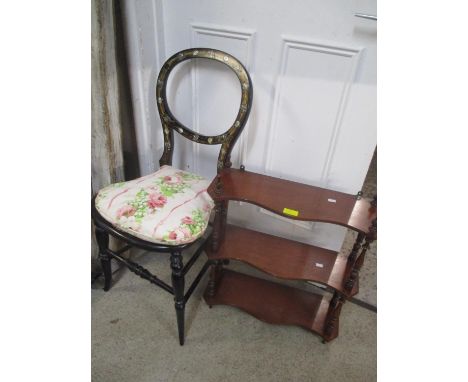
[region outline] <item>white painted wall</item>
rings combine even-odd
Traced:
[[[215,48],[229,52],[241,60],[250,72],[254,87],[254,100],[250,119],[233,153],[234,167],[242,163],[250,170],[355,194],[361,188],[376,144],[376,22],[354,17],[356,12],[376,14],[376,0],[295,0],[289,1],[275,0],[239,1],[215,0],[151,0],[127,1],[124,5],[133,97],[142,175],[156,170],[162,147],[161,128],[155,105],[154,89],[158,71],[164,60],[177,51],[195,46]],[[176,116],[185,124],[205,134],[218,133],[230,125],[239,104],[240,90],[235,76],[220,64],[200,61],[196,63],[185,62],[171,77],[169,88],[169,103]],[[231,203],[230,220],[252,228],[338,250],[344,236],[344,229],[317,223],[292,222],[250,205]],[[215,174],[217,147],[200,146],[182,139],[176,134],[174,165],[211,177]]]

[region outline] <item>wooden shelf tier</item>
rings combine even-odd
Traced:
[[[233,200],[248,202],[259,206],[279,215],[298,220],[324,222],[340,225],[368,235],[373,220],[377,213],[376,208],[372,206],[369,200],[363,199],[358,199],[353,195],[312,186],[237,169],[223,169],[220,174],[222,187],[217,190],[217,177],[213,181],[208,190],[209,193],[214,200],[222,201]],[[294,215],[297,211],[297,216],[292,215],[291,210]]]
[[[241,261],[271,275],[282,279],[311,281],[320,283],[328,286],[347,296],[353,296],[358,293],[358,285],[357,281],[349,294],[344,288],[344,281],[347,276],[348,264],[347,257],[333,251],[243,228],[227,224],[224,240],[220,244],[218,251],[212,252],[210,244],[205,249],[210,260],[230,259]]]
[[[205,291],[204,299],[208,305],[227,305],[239,308],[260,320],[271,324],[294,325],[302,327],[319,335],[328,341],[337,337],[339,324],[337,322],[331,335],[327,337],[324,332],[325,322],[329,306],[329,302],[326,297],[239,273],[224,269],[217,285],[215,294],[212,298]]]

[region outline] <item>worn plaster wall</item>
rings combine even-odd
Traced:
[[[92,84],[91,90],[92,128],[91,132],[92,136],[92,195],[108,184],[133,178],[137,176],[138,163],[135,163],[136,151],[136,145],[134,136],[133,117],[131,106],[126,65],[126,60],[121,23],[120,3],[115,0],[93,0],[91,4],[92,19],[91,42]],[[97,247],[94,237],[92,226],[92,268],[95,273],[99,267],[97,260]],[[128,163],[125,167],[124,156],[128,158]]]

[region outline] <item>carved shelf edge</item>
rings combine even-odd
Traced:
[[[325,334],[325,325],[330,303],[327,297],[297,289],[229,270],[223,270],[214,295],[210,297],[209,292],[205,292],[204,299],[208,305],[229,305],[240,309],[260,320],[270,324],[292,325],[299,326],[320,336],[326,341],[330,341],[338,336],[338,321],[334,326],[331,332]]]
[[[340,225],[365,234],[369,233],[372,222],[377,216],[377,210],[368,199],[359,199],[354,195],[303,184],[246,171],[229,168],[221,171],[208,188],[208,192],[215,201],[237,200],[253,204],[285,217],[297,220],[322,222]]]
[[[217,260],[228,259],[237,260],[248,264],[275,277],[290,280],[299,280],[316,282],[327,286],[349,297],[353,296],[358,293],[358,283],[356,282],[349,294],[345,287],[345,281],[349,274],[351,265],[347,257],[337,252],[310,245],[255,231],[227,224],[224,238],[217,251],[213,251],[209,245],[205,249],[210,260]]]

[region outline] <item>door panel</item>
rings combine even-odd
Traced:
[[[334,144],[343,121],[342,117],[348,97],[348,92],[361,51],[289,40],[284,40],[281,64],[276,90],[270,133],[270,147],[267,151],[266,169],[269,173],[292,180],[309,183],[326,184],[329,165],[334,155]]]

